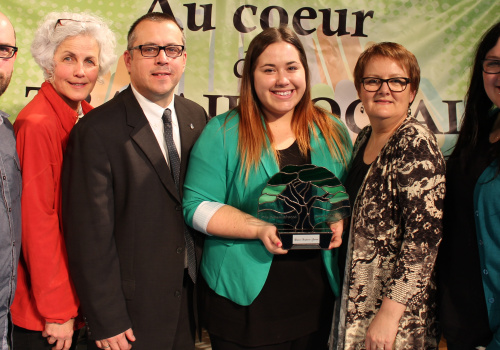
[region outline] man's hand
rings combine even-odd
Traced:
[[[135,341],[136,339],[131,328],[129,328],[124,332],[112,337],[96,341],[97,347],[101,349],[118,350],[127,350],[132,348],[132,346],[129,342]]]
[[[62,324],[55,323],[51,323],[47,322],[45,325],[45,329],[42,333],[42,336],[47,338],[48,343],[55,346],[51,349],[58,350],[69,350],[71,346],[74,329],[74,319],[71,319],[66,322]]]

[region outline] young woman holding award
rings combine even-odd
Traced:
[[[351,142],[345,126],[335,117],[314,106],[311,100],[310,74],[304,50],[297,36],[287,27],[266,29],[252,40],[247,51],[241,83],[240,100],[238,107],[214,118],[210,121],[192,150],[184,188],[184,212],[187,223],[200,231],[207,233],[201,270],[206,286],[203,299],[204,321],[214,349],[325,349],[331,324],[334,295],[338,295],[339,285],[336,253],[330,249],[340,246],[343,222],[339,221],[330,226],[333,233],[329,250],[284,250],[275,226],[256,218],[259,198],[269,179],[286,165],[312,164],[326,168],[343,180],[350,157]]]

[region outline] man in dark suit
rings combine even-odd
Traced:
[[[182,187],[190,151],[208,119],[204,109],[195,103],[173,94],[184,70],[186,61],[185,40],[181,29],[173,17],[160,13],[150,13],[136,20],[128,33],[128,47],[124,54],[124,60],[130,75],[131,85],[110,101],[88,113],[72,130],[66,152],[63,171],[63,222],[71,274],[79,297],[90,339],[97,340],[88,346],[104,349],[129,349],[133,343],[134,349],[194,349],[195,327],[193,301],[193,292],[197,268],[201,253],[202,237],[185,226],[182,211]]]

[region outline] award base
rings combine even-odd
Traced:
[[[333,234],[331,232],[327,233],[309,232],[305,233],[291,232],[280,232],[279,236],[283,245],[282,247],[284,250],[288,250],[292,249],[296,250],[301,249],[328,249]]]

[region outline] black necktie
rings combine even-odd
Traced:
[[[172,123],[171,110],[167,108],[164,112],[162,118],[164,125],[164,135],[166,143],[170,167],[173,178],[178,191],[179,191],[180,165],[180,158],[175,145],[173,138]],[[193,282],[196,282],[196,257],[195,253],[194,240],[191,234],[185,226],[184,228],[184,234],[186,246],[187,258],[188,272]]]

